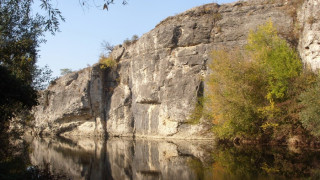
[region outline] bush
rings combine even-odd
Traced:
[[[289,110],[297,107],[289,107],[288,101],[295,101],[296,94],[292,89],[299,89],[295,84],[302,71],[302,64],[295,50],[291,48],[286,42],[277,35],[277,32],[271,21],[263,25],[259,26],[256,31],[251,31],[248,37],[248,44],[245,52],[237,51],[220,50],[212,52],[212,62],[209,66],[212,72],[208,80],[210,108],[213,113],[214,132],[221,138],[230,138],[236,136],[243,136],[253,138],[260,138],[266,134],[271,136],[281,123],[285,124],[288,116]]]
[[[129,45],[133,44],[138,41],[139,37],[138,35],[133,35],[131,39],[131,40],[127,38],[128,39],[125,39],[123,43],[127,46],[131,46]]]
[[[139,36],[137,35],[133,35],[131,39],[131,42],[134,43],[139,39]]]
[[[124,44],[128,46],[131,45],[132,41],[131,43],[131,39],[130,41],[128,38],[124,40],[123,43]]]
[[[300,115],[300,119],[303,127],[310,131],[312,135],[317,136],[315,137],[320,137],[320,82],[318,81],[313,87],[309,89],[302,93],[299,97],[300,103],[303,107],[299,115]]]
[[[288,89],[290,80],[291,79],[298,77],[302,69],[302,64],[296,51],[288,46],[287,42],[279,37],[276,30],[273,26],[272,22],[270,21],[265,24],[266,25],[259,26],[258,30],[254,33],[253,31],[249,33],[247,49],[248,49],[250,54],[254,61],[258,62],[266,72],[268,77],[268,92],[267,96],[268,100],[272,101],[285,99],[287,95],[286,93]]]
[[[262,70],[256,66],[258,65],[251,61],[246,60],[245,56],[241,52],[237,50],[230,52],[226,50],[221,50],[212,52],[212,62],[209,66],[213,73],[209,76],[207,84],[209,88],[208,95],[209,103],[209,108],[213,115],[213,124],[215,124],[214,131],[219,138],[230,138],[239,135],[247,134],[253,136],[259,135],[260,133],[259,127],[261,123],[259,119],[259,113],[258,108],[267,103],[264,97],[266,93],[265,87],[267,83],[264,73],[258,71]]]
[[[60,75],[63,76],[73,72],[72,69],[66,68],[62,69],[60,69]]]
[[[103,69],[108,68],[112,68],[117,66],[117,62],[112,58],[110,57],[106,57],[103,55],[101,55],[99,60],[100,68]]]

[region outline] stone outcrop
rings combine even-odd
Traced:
[[[91,136],[104,135],[105,131],[105,126],[103,114],[102,100],[103,101],[101,84],[102,76],[99,66],[96,66],[84,69],[80,71],[71,73],[51,83],[47,90],[41,92],[40,105],[34,109],[35,123],[35,127],[36,133],[45,135],[49,134],[54,135],[84,135]]]
[[[299,28],[300,27],[302,32],[300,36],[299,47],[298,47],[300,54],[301,57],[304,63],[311,67],[313,70],[318,69],[320,68],[320,0],[307,0],[303,5],[301,9],[298,13]]]
[[[109,56],[117,61],[117,67],[112,68],[100,69],[98,65],[62,77],[43,92],[40,106],[35,111],[36,124],[35,128],[38,133],[57,134],[68,136],[73,135],[88,135],[131,136],[163,138],[183,138],[194,139],[213,138],[208,125],[202,119],[197,125],[188,124],[189,117],[195,107],[198,98],[204,94],[206,87],[203,80],[208,73],[207,65],[210,60],[210,51],[224,47],[229,48],[240,48],[246,44],[247,34],[259,25],[271,20],[285,38],[292,32],[298,21],[303,24],[299,44],[299,49],[303,60],[317,69],[319,58],[319,0],[310,0],[305,2],[298,14],[298,18],[290,13],[293,6],[289,1],[276,0],[274,1],[240,1],[235,3],[222,5],[210,4],[194,8],[173,17],[169,17],[161,22],[152,30],[144,35],[137,41],[116,46]],[[305,25],[310,16],[314,16],[312,23]]]

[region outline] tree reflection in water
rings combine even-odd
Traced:
[[[320,157],[320,151],[296,149],[293,151],[285,147],[276,147],[262,146],[258,147],[252,146],[242,146],[236,147],[234,146],[218,145],[213,155],[215,161],[212,168],[216,178],[221,179],[293,179],[319,179],[320,175],[319,167]]]
[[[169,141],[159,140],[138,140],[116,138],[105,141],[101,140],[95,140],[82,138],[70,140],[66,139],[40,139],[34,138],[31,142],[30,160],[32,164],[40,167],[44,167],[50,163],[50,170],[54,173],[66,174],[70,179],[182,179],[271,179],[320,179],[320,152],[315,150],[293,149],[289,149],[285,147],[277,147],[233,146],[215,144],[211,141],[183,141],[173,140]]]

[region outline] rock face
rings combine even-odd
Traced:
[[[300,53],[304,61],[309,63],[314,67],[318,67],[313,61],[319,60],[319,5],[319,0],[312,0],[306,1],[297,17],[289,13],[293,6],[289,1],[276,0],[274,1],[246,1],[223,5],[209,4],[191,9],[174,17],[169,17],[160,23],[152,30],[144,35],[137,41],[117,46],[110,54],[118,63],[116,68],[99,69],[98,65],[70,74],[59,79],[44,92],[40,104],[35,111],[36,123],[36,131],[51,134],[74,135],[97,135],[155,137],[194,139],[213,138],[208,125],[201,121],[196,125],[187,124],[190,115],[196,104],[198,98],[204,94],[206,86],[202,79],[208,74],[207,65],[210,59],[210,51],[224,47],[231,48],[241,48],[246,42],[248,32],[271,19],[281,34],[290,34],[296,25],[296,19],[303,23],[310,14],[314,15],[313,23],[303,27],[302,35],[299,42]]]
[[[301,25],[299,25],[302,29],[301,37],[299,43],[299,50],[302,60],[309,66],[313,69],[319,69],[320,67],[320,0],[309,0],[304,3],[301,10],[299,11],[298,16],[300,24]]]
[[[95,135],[104,135],[105,131],[102,102],[103,101],[101,83],[102,80],[99,65],[91,68],[87,68],[77,72],[71,73],[57,80],[50,85],[48,89],[41,93],[40,104],[34,111],[36,132],[39,134],[66,135],[86,135],[90,136]]]

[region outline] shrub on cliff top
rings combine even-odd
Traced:
[[[99,60],[100,68],[103,69],[108,68],[112,68],[117,66],[117,62],[111,57],[107,57],[103,55],[101,55]]]

